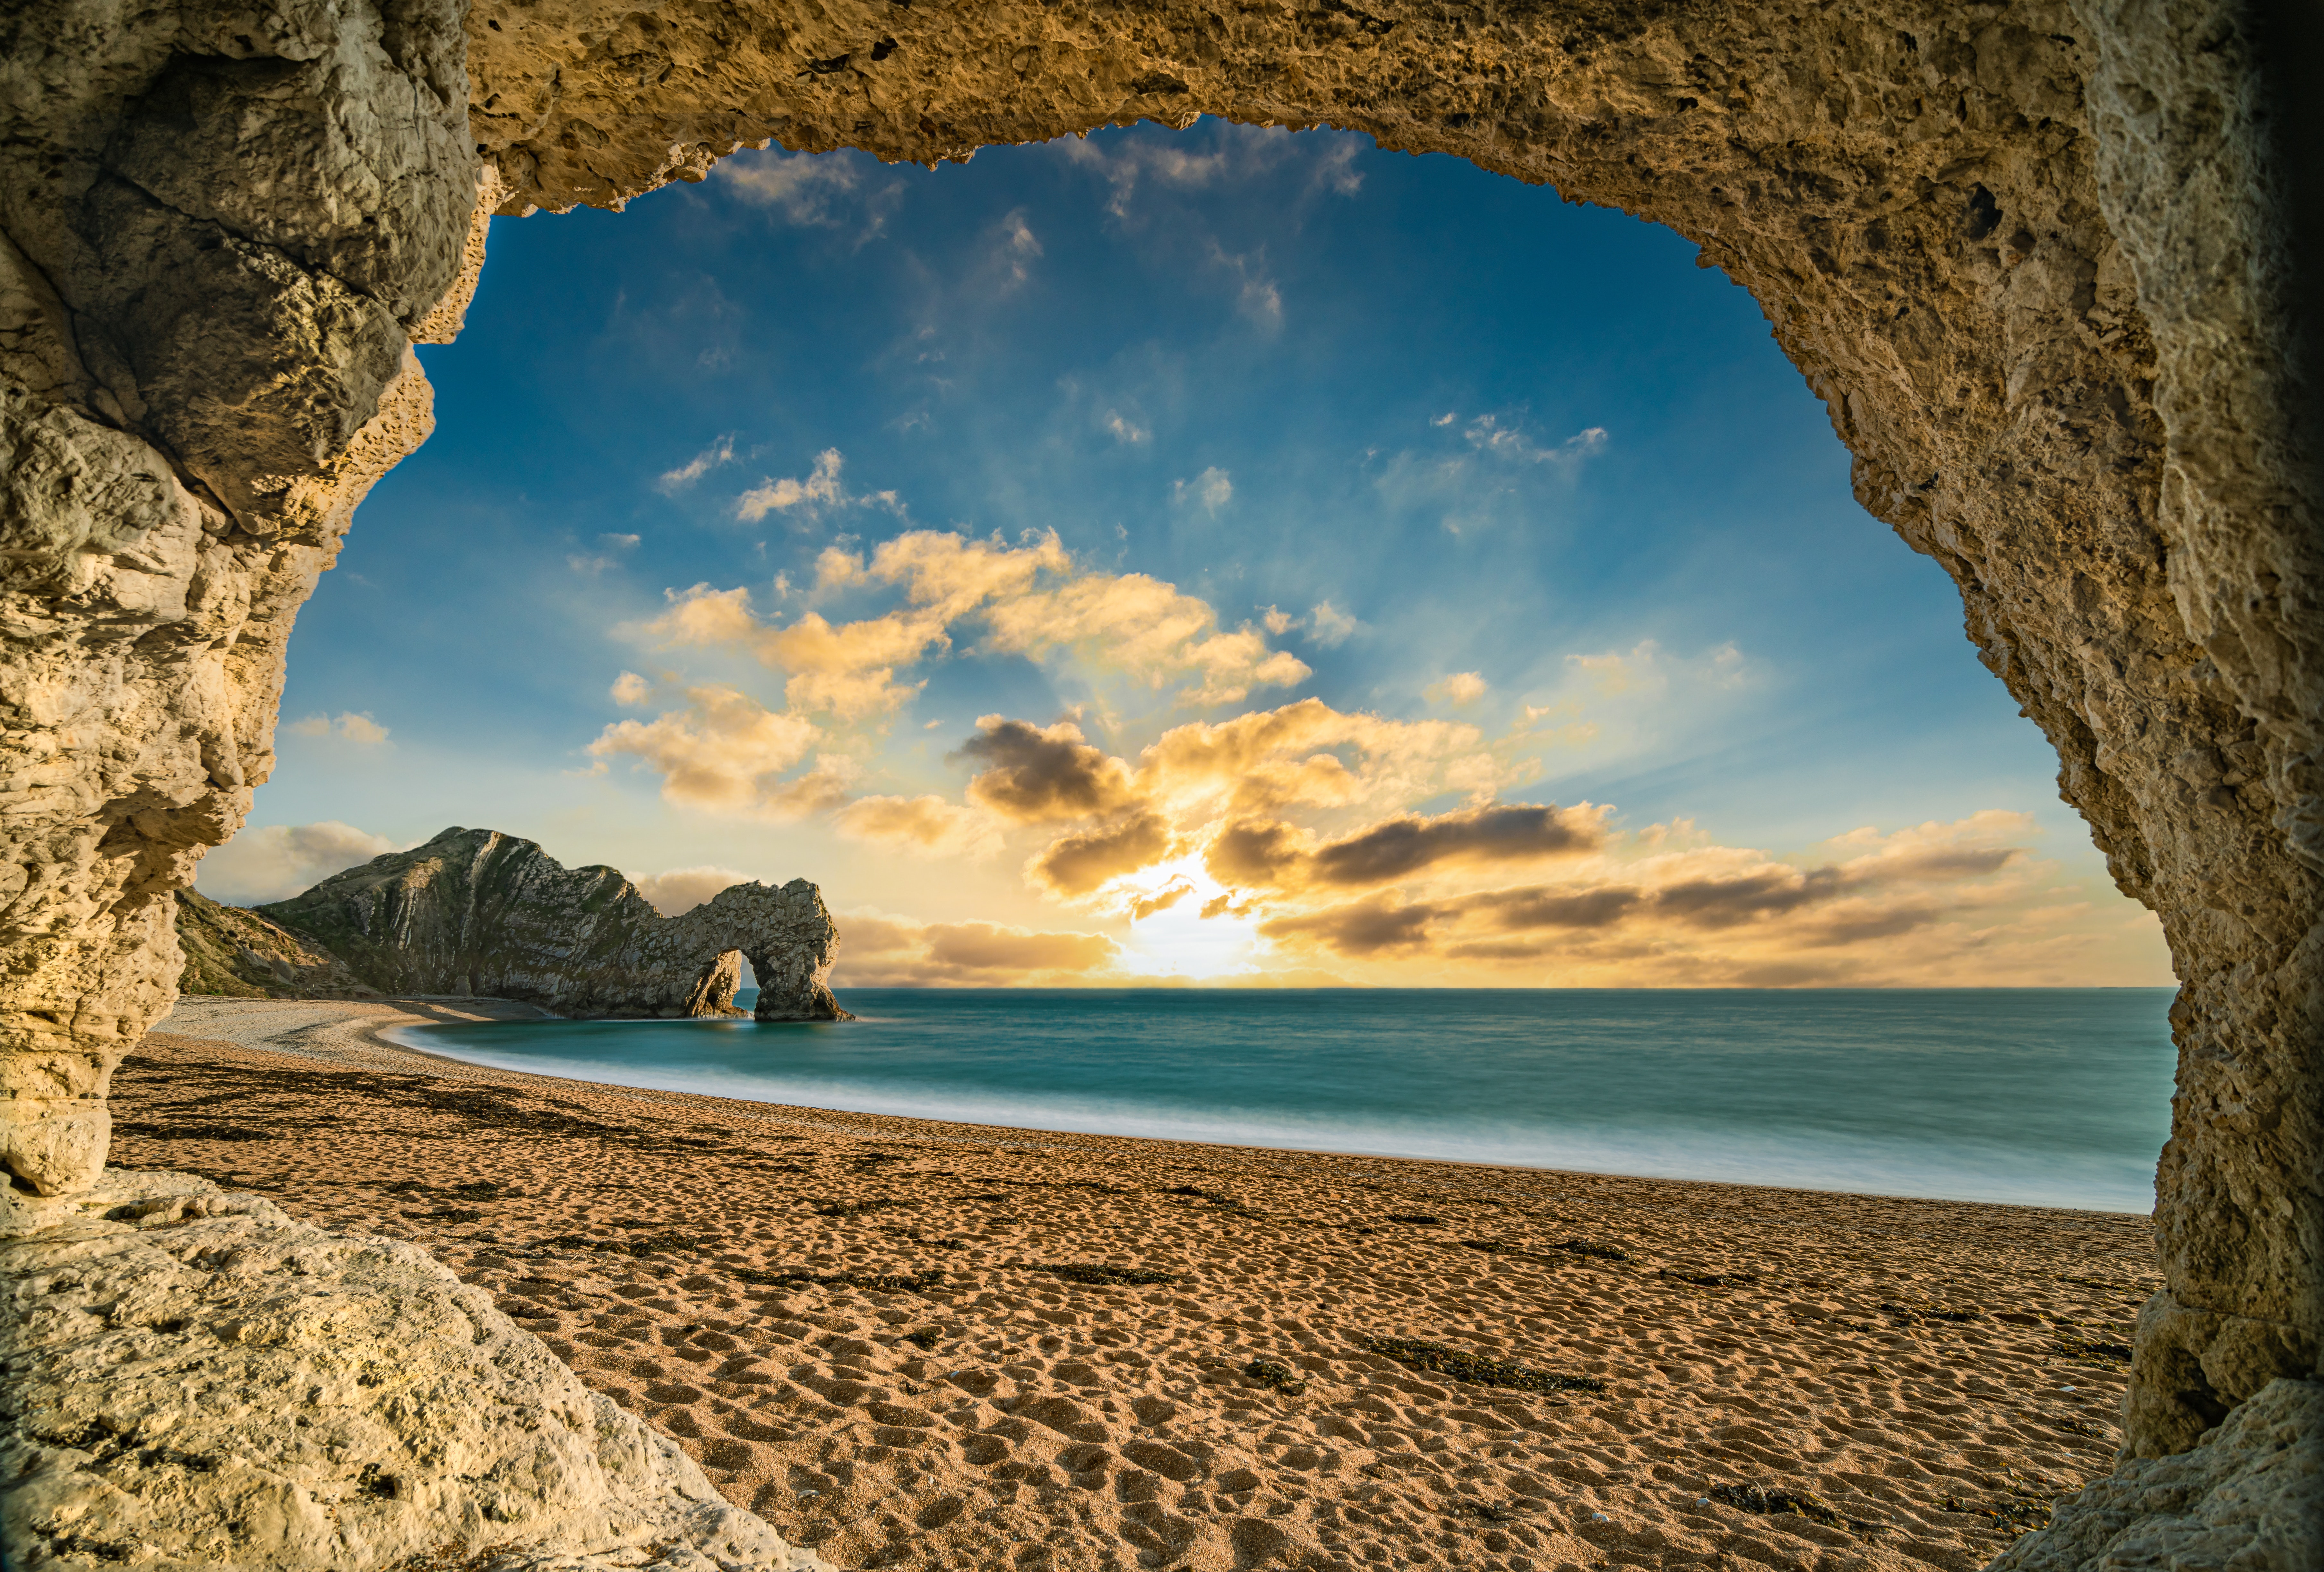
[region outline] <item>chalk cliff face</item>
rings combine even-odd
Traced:
[[[741,970],[734,953],[749,961],[760,982],[755,1017],[764,1020],[848,1020],[827,987],[839,937],[816,886],[800,878],[781,887],[740,884],[674,919],[662,916],[622,873],[603,865],[567,869],[533,842],[491,831],[452,828],[412,850],[391,853],[332,877],[293,899],[257,908],[261,915],[325,945],[365,986],[391,995],[456,994],[514,999],[567,1016],[623,1017],[729,1015]]]
[[[72,1191],[103,1160],[108,1068],[162,1009],[178,970],[165,897],[238,823],[266,770],[288,625],[370,481],[427,432],[427,393],[408,345],[449,336],[481,256],[486,215],[620,203],[755,140],[928,160],[1138,118],[1349,126],[1671,224],[1754,294],[1855,455],[1858,496],[1960,584],[1969,639],[2060,752],[2061,782],[2126,890],[2160,913],[2184,988],[2173,1017],[2181,1068],[2157,1200],[2166,1289],[2143,1319],[2127,1435],[2135,1453],[2179,1451],[2274,1376],[2313,1373],[2324,1338],[2324,575],[2312,387],[2301,366],[2315,259],[2295,248],[2284,51],[2244,0],[1913,0],[1257,4],[642,0],[282,0],[273,5],[24,0],[0,15],[0,1166],[32,1191]]]

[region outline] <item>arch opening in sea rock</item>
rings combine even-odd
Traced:
[[[2297,254],[2284,143],[2297,70],[2264,6],[2172,0],[1978,5],[1867,0],[1823,6],[1640,5],[841,5],[810,10],[686,0],[583,13],[501,0],[285,5],[259,19],[189,4],[103,20],[59,0],[34,0],[11,19],[0,242],[0,567],[12,631],[0,670],[22,785],[0,806],[7,842],[0,1158],[20,1193],[74,1194],[103,1164],[110,1068],[169,1007],[178,971],[168,896],[238,824],[269,768],[287,630],[368,484],[428,433],[429,391],[410,347],[456,333],[493,216],[621,202],[760,141],[927,161],[1139,118],[1347,126],[1667,223],[1753,292],[1855,456],[1858,497],[1960,584],[1970,639],[2060,752],[2061,782],[2125,890],[2160,914],[2183,988],[2172,1017],[2181,1065],[2155,1217],[2167,1286],[2142,1312],[2126,1439],[2133,1456],[2181,1452],[2273,1380],[2314,1377],[2324,1342],[2324,547],[2319,547],[2313,390],[2303,365],[2314,262]]]

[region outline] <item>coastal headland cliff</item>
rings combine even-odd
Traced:
[[[779,887],[739,884],[677,917],[663,917],[626,877],[606,865],[566,869],[534,842],[491,830],[452,828],[411,850],[386,854],[332,877],[296,897],[246,912],[181,895],[179,924],[189,991],[331,997],[378,995],[460,995],[512,999],[567,1016],[670,1017],[742,1015],[733,1004],[745,958],[758,979],[758,1020],[848,1020],[828,987],[839,935],[816,885],[799,878]]]

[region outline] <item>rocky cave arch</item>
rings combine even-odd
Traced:
[[[1835,0],[1821,5],[1660,0],[846,0],[810,7],[761,0],[290,0],[268,7],[28,0],[0,22],[0,562],[9,637],[0,669],[10,787],[0,797],[0,1067],[8,1090],[0,1152],[18,1196],[70,1194],[103,1163],[110,1067],[168,1007],[178,967],[166,897],[237,826],[267,769],[289,625],[367,486],[429,430],[429,391],[410,345],[449,339],[480,266],[488,216],[620,202],[757,142],[927,161],[1139,118],[1350,127],[1397,150],[1436,152],[1673,226],[1755,295],[1852,452],[1859,500],[1955,577],[1978,653],[2058,747],[2062,792],[2084,814],[2121,887],[2160,913],[2183,987],[2172,1016],[2181,1063],[2156,1214],[2166,1288],[2142,1312],[2126,1436],[2138,1455],[2179,1451],[2273,1377],[2313,1375],[2324,1331],[2319,881],[2324,881],[2324,600],[2298,269],[2270,12],[2219,0]]]

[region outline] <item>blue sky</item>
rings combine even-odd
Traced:
[[[533,837],[567,863],[613,862],[673,910],[733,878],[816,878],[839,912],[854,981],[1050,982],[1148,977],[1462,983],[2168,982],[2153,922],[2112,891],[2080,822],[2056,799],[2052,751],[1967,646],[1952,584],[1853,501],[1846,452],[1752,300],[1673,233],[1439,158],[1382,153],[1360,135],[1203,124],[983,152],[967,166],[886,168],[859,154],[745,153],[626,211],[495,220],[480,292],[457,344],[421,351],[437,393],[438,434],[376,487],[293,636],[279,767],[244,835],[204,869],[212,894],[258,900],[457,822]]]

